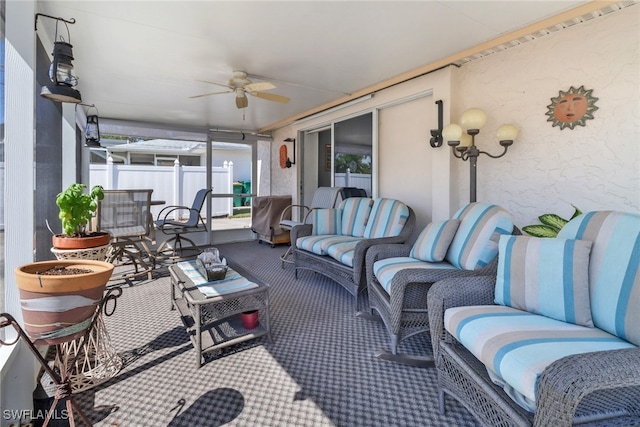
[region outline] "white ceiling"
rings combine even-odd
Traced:
[[[252,131],[299,114],[377,83],[423,66],[584,3],[580,1],[372,1],[66,1],[40,0],[39,12],[76,21],[69,29],[75,57],[74,64],[84,102],[96,104],[101,117],[175,125]],[[232,93],[189,99],[195,95],[224,89],[200,81],[227,83],[234,70],[244,70],[250,74],[267,77],[278,87],[271,92],[291,98],[291,103],[282,104],[249,96],[249,108],[238,110]],[[46,31],[52,42],[55,29],[55,20],[39,18],[37,32]],[[44,47],[51,53],[52,45]]]

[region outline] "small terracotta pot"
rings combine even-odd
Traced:
[[[52,236],[52,247],[59,249],[83,249],[107,245],[110,241],[111,235],[106,232],[95,232],[90,235],[83,237],[70,237],[61,234]]]
[[[259,324],[259,314],[258,310],[254,310],[250,311],[241,313],[241,316],[243,327],[248,330],[255,329]]]
[[[114,268],[113,264],[101,261],[85,260],[56,260],[31,263],[17,267],[14,273],[19,290],[22,313],[26,332],[35,344],[46,344],[53,345],[79,338],[90,325],[97,306],[102,298],[104,290]],[[56,266],[63,266],[67,268],[80,268],[90,270],[92,272],[72,275],[44,275],[38,274]]]

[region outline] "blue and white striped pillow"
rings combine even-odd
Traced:
[[[454,237],[460,223],[459,219],[451,219],[446,221],[431,223],[427,225],[420,234],[414,244],[410,253],[410,257],[428,262],[440,262],[444,260],[448,249]]]
[[[590,303],[588,269],[592,241],[554,238],[538,238],[526,236],[501,236],[499,243],[498,273],[495,288],[495,300],[496,304],[515,308],[582,326],[593,327]]]
[[[310,215],[312,225],[313,223],[312,235],[340,235],[342,228],[342,209],[316,208],[311,211]]]
[[[403,228],[409,216],[409,208],[403,203],[394,199],[388,199],[382,198],[375,199],[362,237],[369,238],[374,238],[393,237],[399,235]]]
[[[343,200],[340,205],[340,209],[342,209],[342,229],[340,234],[344,236],[362,237],[370,214],[373,203],[373,199],[367,198],[354,197]]]
[[[589,273],[592,317],[595,326],[630,342],[640,346],[640,273],[640,215],[636,214],[608,211],[588,212],[573,219],[560,230],[558,237],[564,238],[588,240],[593,242],[591,251]]]

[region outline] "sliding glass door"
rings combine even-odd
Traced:
[[[326,186],[354,187],[366,189],[367,195],[372,196],[377,190],[375,174],[375,156],[377,116],[374,111],[332,122],[321,127],[301,132],[299,137],[302,141],[302,167],[300,191],[300,199],[305,205],[309,205],[317,187]]]

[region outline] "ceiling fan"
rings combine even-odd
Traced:
[[[228,84],[224,84],[206,81],[203,82],[219,86],[226,87],[228,90],[217,92],[207,93],[189,97],[192,98],[198,98],[212,95],[228,93],[235,93],[236,99],[236,105],[238,109],[246,108],[248,104],[247,94],[266,100],[283,103],[288,103],[291,99],[281,95],[264,92],[276,88],[274,84],[266,81],[253,83],[248,77],[247,72],[237,70],[233,72],[233,77],[229,80]]]

